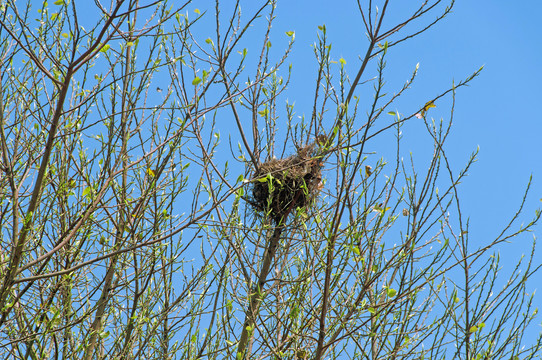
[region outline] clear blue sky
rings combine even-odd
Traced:
[[[470,240],[474,247],[483,246],[496,237],[518,208],[530,175],[534,175],[532,189],[520,222],[528,222],[541,205],[542,193],[542,111],[538,108],[542,101],[542,49],[539,26],[542,2],[519,3],[508,0],[457,0],[451,15],[424,34],[389,50],[386,77],[389,92],[395,92],[410,76],[416,64],[420,63],[419,75],[410,92],[397,103],[397,111],[408,114],[451,86],[453,80],[458,82],[484,66],[482,73],[468,88],[460,88],[457,94],[453,128],[447,144],[447,151],[457,172],[467,162],[469,155],[479,147],[479,160],[471,169],[459,192],[463,214],[470,218]],[[293,65],[293,75],[287,94],[290,103],[295,102],[297,115],[310,115],[315,85],[316,63],[311,45],[317,40],[318,25],[325,24],[332,44],[332,55],[335,59],[344,58],[351,78],[355,76],[367,43],[356,1],[298,0],[294,1],[279,1],[271,36],[272,47],[278,57],[287,44],[286,31],[295,31],[296,40],[293,52],[287,62]],[[527,234],[499,248],[505,270],[509,270],[522,254],[529,254],[533,234]],[[193,3],[187,10],[191,19],[195,17],[193,10],[198,8],[212,19],[214,12],[214,1],[203,0]],[[392,0],[388,10],[391,23],[405,17],[404,0]],[[192,29],[202,42],[209,36],[213,37],[214,29],[203,21]],[[404,153],[412,152],[423,157],[416,141],[416,134],[406,133]],[[449,115],[449,106],[437,102],[437,109],[431,109],[430,115],[438,119]],[[263,1],[243,1],[243,15],[249,16]],[[249,31],[248,38],[260,43],[264,29],[256,27]],[[527,289],[531,293],[542,281],[542,274],[538,274]],[[360,89],[359,95],[373,97],[371,86]],[[231,1],[222,0],[222,13],[226,14]],[[535,298],[535,305],[542,308],[542,293]],[[536,255],[536,263],[542,263],[542,249]],[[432,21],[437,14],[431,14],[424,22]],[[540,235],[542,226],[537,226],[535,233]],[[510,273],[505,271],[502,276],[507,279]],[[423,169],[421,160],[417,169]],[[251,51],[250,42],[245,45]],[[283,76],[287,69],[281,69]]]
[[[542,205],[542,112],[539,108],[542,101],[542,47],[539,27],[542,2],[533,1],[520,3],[506,0],[457,0],[451,15],[423,34],[390,49],[388,53],[386,78],[388,92],[395,92],[410,76],[416,64],[420,63],[419,75],[410,92],[397,103],[397,111],[408,114],[451,86],[453,80],[458,82],[484,66],[482,73],[469,87],[459,89],[457,94],[453,128],[447,144],[447,151],[457,172],[467,161],[470,154],[479,147],[478,161],[471,169],[459,192],[463,214],[470,218],[470,240],[474,247],[483,246],[496,237],[518,208],[530,175],[534,176],[532,186],[520,223],[528,222]],[[367,43],[356,1],[298,0],[294,1],[279,1],[270,37],[277,55],[285,48],[288,38],[285,31],[295,31],[296,40],[293,52],[287,62],[293,64],[293,75],[287,94],[290,103],[295,102],[297,115],[310,115],[315,85],[316,63],[311,45],[317,40],[318,25],[325,24],[332,44],[332,55],[335,59],[344,58],[351,78],[355,76]],[[530,252],[533,234],[526,234],[499,248],[505,270],[509,270],[522,255]],[[392,0],[388,10],[390,24],[406,17],[404,6],[405,0]],[[204,0],[193,3],[187,10],[191,19],[195,17],[193,10],[197,7],[212,19],[214,12],[214,1]],[[411,152],[420,156],[415,134],[405,133],[405,153]],[[430,115],[438,119],[449,117],[449,107],[444,103],[437,103],[437,108],[431,110]],[[213,34],[214,30],[204,23],[193,28],[201,41]],[[262,1],[244,1],[242,5],[244,15],[249,16]],[[260,42],[264,29],[256,27],[249,31],[248,38]],[[527,290],[531,293],[542,281],[542,274],[537,274]],[[360,88],[358,95],[372,97],[371,87]],[[222,13],[226,14],[231,2],[221,1]],[[535,305],[542,308],[542,293],[535,298]],[[536,263],[542,263],[542,249],[537,252]],[[436,18],[434,12],[422,21],[426,23]],[[540,236],[542,227],[538,226],[534,232]],[[510,274],[505,271],[502,276],[506,279]],[[419,170],[424,169],[419,161]]]
[[[479,159],[462,185],[460,195],[464,215],[470,217],[470,242],[482,246],[494,239],[517,210],[530,175],[534,175],[532,188],[521,220],[526,223],[534,216],[534,211],[542,206],[542,111],[538,108],[542,101],[542,47],[539,27],[542,2],[519,3],[508,0],[458,0],[451,15],[424,34],[389,50],[386,77],[389,92],[395,92],[410,76],[416,64],[420,63],[418,78],[408,96],[397,103],[397,111],[409,113],[451,86],[453,79],[457,82],[465,78],[483,65],[484,69],[479,77],[472,82],[470,87],[458,89],[452,133],[447,143],[447,150],[456,171],[467,162],[469,155],[479,147]],[[293,64],[293,77],[287,93],[290,103],[295,102],[297,115],[310,114],[315,84],[316,63],[311,46],[316,40],[317,27],[325,23],[332,44],[332,55],[335,59],[344,58],[351,78],[355,76],[367,44],[360,16],[355,1],[299,0],[295,1],[279,1],[271,37],[274,51],[282,50],[287,42],[285,31],[295,31],[296,40],[292,54],[287,63]],[[529,254],[532,237],[530,233],[500,247],[501,257],[506,269],[512,266],[522,254]],[[391,22],[405,16],[401,0],[393,0],[388,9]],[[195,16],[192,11],[196,8],[209,11],[208,16],[213,17],[214,3],[207,0],[194,3],[189,11],[191,19]],[[449,106],[437,103],[437,108],[431,110],[430,116],[437,118],[449,116]],[[261,1],[247,2],[243,4],[247,17]],[[542,281],[542,274],[538,274],[527,291],[532,292]],[[416,141],[406,141],[407,150],[417,152]],[[373,97],[372,90],[368,87],[358,94]],[[254,39],[261,41],[261,29],[255,29]],[[542,293],[534,299],[538,307],[542,307]],[[542,263],[542,249],[537,252],[536,261]],[[202,33],[202,39],[212,35],[213,29],[207,29],[208,35]],[[535,233],[540,236],[542,226],[537,226]],[[405,134],[405,138],[412,138],[413,134]],[[232,5],[223,0],[222,6]],[[428,19],[432,20],[437,15],[431,14]]]

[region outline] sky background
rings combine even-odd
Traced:
[[[517,230],[522,222],[527,223],[542,205],[542,149],[541,72],[542,56],[541,30],[539,26],[542,2],[530,1],[519,3],[506,0],[458,0],[449,16],[421,35],[389,49],[385,74],[387,93],[395,93],[411,75],[416,65],[420,64],[417,78],[411,89],[395,103],[396,109],[401,114],[410,115],[439,94],[484,66],[480,76],[457,92],[452,131],[446,144],[446,150],[456,174],[467,162],[472,152],[479,148],[478,159],[461,185],[459,193],[463,215],[470,219],[469,235],[472,248],[483,247],[497,237],[518,209],[530,176],[534,179],[522,216],[513,228]],[[295,31],[295,45],[286,65],[292,64],[292,76],[286,96],[290,104],[295,103],[296,116],[311,116],[317,66],[312,46],[317,39],[318,27],[325,24],[332,47],[331,55],[335,61],[344,58],[351,80],[355,77],[367,45],[363,24],[355,1],[298,0],[294,1],[279,1],[270,35],[275,60],[281,56],[289,41],[285,31]],[[542,234],[539,225],[533,233],[523,235],[499,247],[503,269],[501,280],[505,281],[521,256],[530,254],[533,236]],[[413,152],[418,172],[424,173],[431,154],[427,152],[427,143],[418,138],[420,130],[426,142],[428,136],[420,122],[404,127],[403,153]],[[204,0],[192,3],[186,10],[192,20],[196,8],[209,17],[211,24],[203,20],[192,28],[202,45],[206,38],[214,35],[214,1]],[[248,33],[244,44],[249,50],[249,57],[258,55],[266,22],[261,20]],[[393,0],[387,10],[387,26],[408,18],[408,1]],[[428,112],[430,117],[448,119],[450,114],[449,97]],[[387,153],[386,141],[394,140],[392,134],[381,138],[370,150],[393,161],[392,152]],[[261,5],[261,1],[242,1],[243,14],[247,17]],[[367,100],[373,97],[372,83],[358,87],[357,95]],[[542,273],[537,273],[530,283],[527,291],[541,290]],[[421,22],[405,31],[410,32],[434,20],[438,13],[434,12],[422,18]],[[233,3],[225,0],[221,2],[221,13],[228,14]],[[362,81],[375,75],[374,61]],[[535,254],[535,263],[542,264],[542,250]],[[542,293],[535,297],[535,305],[542,308]],[[542,331],[538,325],[528,336]],[[287,74],[285,65],[280,75]],[[396,150],[392,142],[388,150]],[[158,77],[156,86],[161,86]]]
[[[410,115],[439,94],[484,66],[484,70],[469,86],[458,89],[452,130],[445,147],[456,174],[467,162],[472,152],[479,148],[478,159],[461,185],[459,193],[463,215],[470,219],[469,235],[472,248],[476,249],[489,243],[498,236],[517,210],[531,175],[533,182],[523,213],[513,228],[517,230],[522,222],[527,223],[542,205],[542,149],[541,72],[542,54],[540,20],[542,2],[530,1],[519,3],[506,0],[458,0],[448,17],[421,35],[389,49],[385,76],[387,93],[395,93],[411,75],[418,62],[420,66],[417,79],[410,90],[395,103],[397,112]],[[292,77],[286,93],[290,104],[295,103],[296,116],[310,116],[314,97],[317,65],[311,45],[317,40],[318,26],[325,24],[332,47],[331,55],[335,61],[344,58],[351,80],[355,77],[367,45],[363,24],[355,1],[299,0],[295,1],[279,1],[270,35],[274,61],[281,56],[288,43],[287,31],[296,31],[294,49],[280,72],[284,77],[288,65],[292,64]],[[530,253],[533,236],[542,232],[539,225],[533,233],[523,235],[499,247],[503,269],[501,280],[506,281],[519,258]],[[404,127],[403,153],[413,152],[418,172],[425,173],[428,158],[427,143],[418,137],[421,131],[426,142],[428,137],[420,121]],[[201,0],[191,4],[185,11],[191,19],[197,17],[194,11],[197,7],[208,19],[195,24],[191,29],[202,45],[207,37],[214,37],[214,0]],[[266,22],[262,19],[248,34],[242,46],[249,48],[249,56],[258,56]],[[409,1],[393,0],[387,10],[389,26],[407,18]],[[395,148],[393,133],[369,145],[376,154],[392,161]],[[450,114],[449,97],[428,112],[430,117],[447,119]],[[540,290],[534,301],[537,307],[542,307],[542,273],[538,273],[531,281],[527,291]],[[245,1],[241,4],[244,16],[249,17],[263,1]],[[358,88],[357,95],[369,102],[373,95],[372,83]],[[411,28],[404,29],[409,33],[434,20],[438,13],[432,12]],[[224,18],[230,14],[233,1],[223,0],[220,4]],[[151,86],[167,87],[167,80],[156,77]],[[375,75],[374,60],[362,81]],[[222,127],[220,131],[237,133],[233,123]],[[526,340],[541,332],[541,326],[531,327],[533,334],[526,334]],[[535,263],[542,264],[542,250],[535,254]],[[231,153],[225,151],[223,161],[231,160]],[[386,141],[392,142],[387,148]]]

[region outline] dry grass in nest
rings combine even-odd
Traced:
[[[321,170],[323,163],[321,159],[313,156],[315,144],[310,144],[298,150],[298,154],[282,159],[273,159],[261,164],[258,170],[253,177],[253,183],[252,202],[256,211],[267,214],[278,223],[285,220],[290,213],[297,208],[303,208],[309,206],[314,200],[322,186],[321,179]]]

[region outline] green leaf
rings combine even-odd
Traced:
[[[339,127],[337,126],[335,126],[330,136],[329,137],[327,144],[331,144],[336,137],[338,133]]]
[[[343,65],[347,64],[346,63],[346,60],[345,59],[341,57],[339,60],[339,62]]]
[[[110,46],[109,44],[105,44],[100,50],[100,52],[104,53],[109,50]]]
[[[473,333],[477,331],[478,329],[479,328],[475,325],[473,326],[469,329],[469,333]]]
[[[82,194],[83,196],[87,196],[88,197],[92,192],[92,188],[90,187],[88,187],[84,189]]]
[[[286,34],[287,36],[291,37],[296,33],[293,31],[287,31]]]
[[[396,114],[394,111],[390,111],[386,114],[393,116],[397,115]]]
[[[53,3],[56,5],[64,5],[65,3],[65,1],[63,0],[58,0]]]
[[[70,36],[66,33],[63,33],[60,35],[64,38],[68,38]]]
[[[376,312],[374,308],[373,307],[369,307],[367,310],[372,314],[374,315]]]
[[[204,41],[208,44],[213,44],[213,40],[210,38],[208,38]]]
[[[58,13],[54,13],[50,15],[52,16],[50,17],[53,22],[58,16]]]
[[[390,297],[390,298],[395,296],[396,294],[396,290],[389,288],[387,290],[387,296]]]
[[[229,313],[230,312],[233,310],[233,305],[231,300],[227,300],[226,307]]]
[[[384,44],[378,43],[377,46],[381,49],[385,51],[383,52],[386,52],[388,48],[388,44],[387,40]]]
[[[201,13],[199,9],[196,8],[194,11],[196,14],[200,15],[200,13]]]
[[[200,78],[196,76],[192,82],[192,85],[197,85],[202,81],[201,78]]]

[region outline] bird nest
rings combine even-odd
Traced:
[[[323,186],[321,172],[323,165],[321,157],[315,156],[314,150],[315,144],[310,144],[298,150],[297,154],[283,159],[273,159],[261,164],[253,176],[252,203],[256,211],[268,215],[278,223],[285,220],[290,213],[297,208],[305,208],[313,203],[317,195]]]

